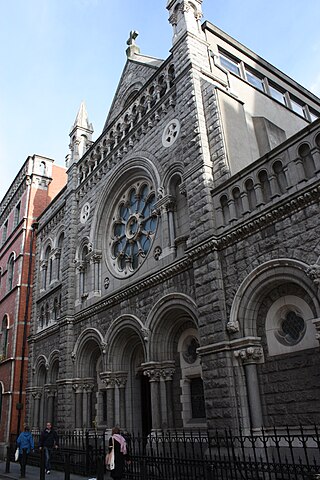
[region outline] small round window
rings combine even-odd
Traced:
[[[155,210],[155,206],[156,198],[154,189],[151,184],[144,182],[138,182],[133,185],[123,194],[114,211],[109,244],[111,257],[114,270],[123,277],[136,271],[143,262],[150,250],[155,233],[157,224],[157,214]]]
[[[194,337],[188,337],[185,341],[183,346],[183,350],[182,354],[184,359],[188,364],[192,364],[196,361],[198,356],[197,352],[197,348],[199,348],[199,344],[198,340]]]
[[[300,342],[304,335],[306,330],[306,325],[304,320],[301,315],[297,312],[293,310],[289,310],[284,313],[281,317],[278,331],[276,332],[276,336],[280,342],[284,345],[295,345]]]

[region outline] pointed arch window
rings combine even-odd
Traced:
[[[1,421],[2,417],[2,413],[3,397],[3,386],[1,382],[0,383],[0,423]]]
[[[50,284],[52,280],[52,262],[51,251],[51,247],[52,246],[48,245],[45,251],[43,266],[42,265],[43,271],[43,289],[47,289]]]
[[[13,286],[14,276],[14,269],[15,261],[14,254],[11,254],[9,258],[7,270],[7,291],[8,291],[12,290]]]
[[[58,243],[57,262],[57,276],[58,280],[61,280],[61,276],[62,272],[61,271],[62,263],[61,259],[63,254],[64,236],[64,233],[62,233],[59,238]]]
[[[8,330],[9,324],[7,315],[5,315],[2,321],[1,328],[1,337],[0,354],[0,358],[1,360],[5,359],[7,354],[8,334]]]
[[[84,245],[82,249],[81,255],[80,268],[79,266],[80,274],[80,296],[83,296],[87,294],[88,288],[88,275],[89,263],[87,257],[89,250],[87,245]]]

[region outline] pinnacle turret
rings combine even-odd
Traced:
[[[66,157],[67,167],[69,167],[73,163],[78,161],[85,153],[92,143],[93,126],[89,121],[86,106],[84,101],[82,101],[80,107],[69,135],[71,140],[69,146],[70,150],[70,154]]]

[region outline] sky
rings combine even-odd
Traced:
[[[89,119],[94,128],[94,140],[100,135],[126,61],[126,44],[130,30],[137,30],[139,34],[136,43],[143,54],[165,59],[169,55],[172,42],[172,28],[168,21],[167,0],[0,0],[1,13],[0,20],[0,199],[2,199],[27,157],[34,154],[43,155],[54,159],[56,164],[64,166],[69,144],[69,134],[82,100],[86,103]],[[271,63],[305,87],[320,96],[320,0],[206,0],[202,0],[203,21],[208,20]]]

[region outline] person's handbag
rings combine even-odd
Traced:
[[[112,448],[111,452],[109,452],[106,456],[105,462],[106,464],[106,469],[108,470],[112,470],[115,468],[114,453],[114,439],[112,439]]]
[[[15,461],[17,462],[19,458],[19,447],[17,447],[15,453]]]

